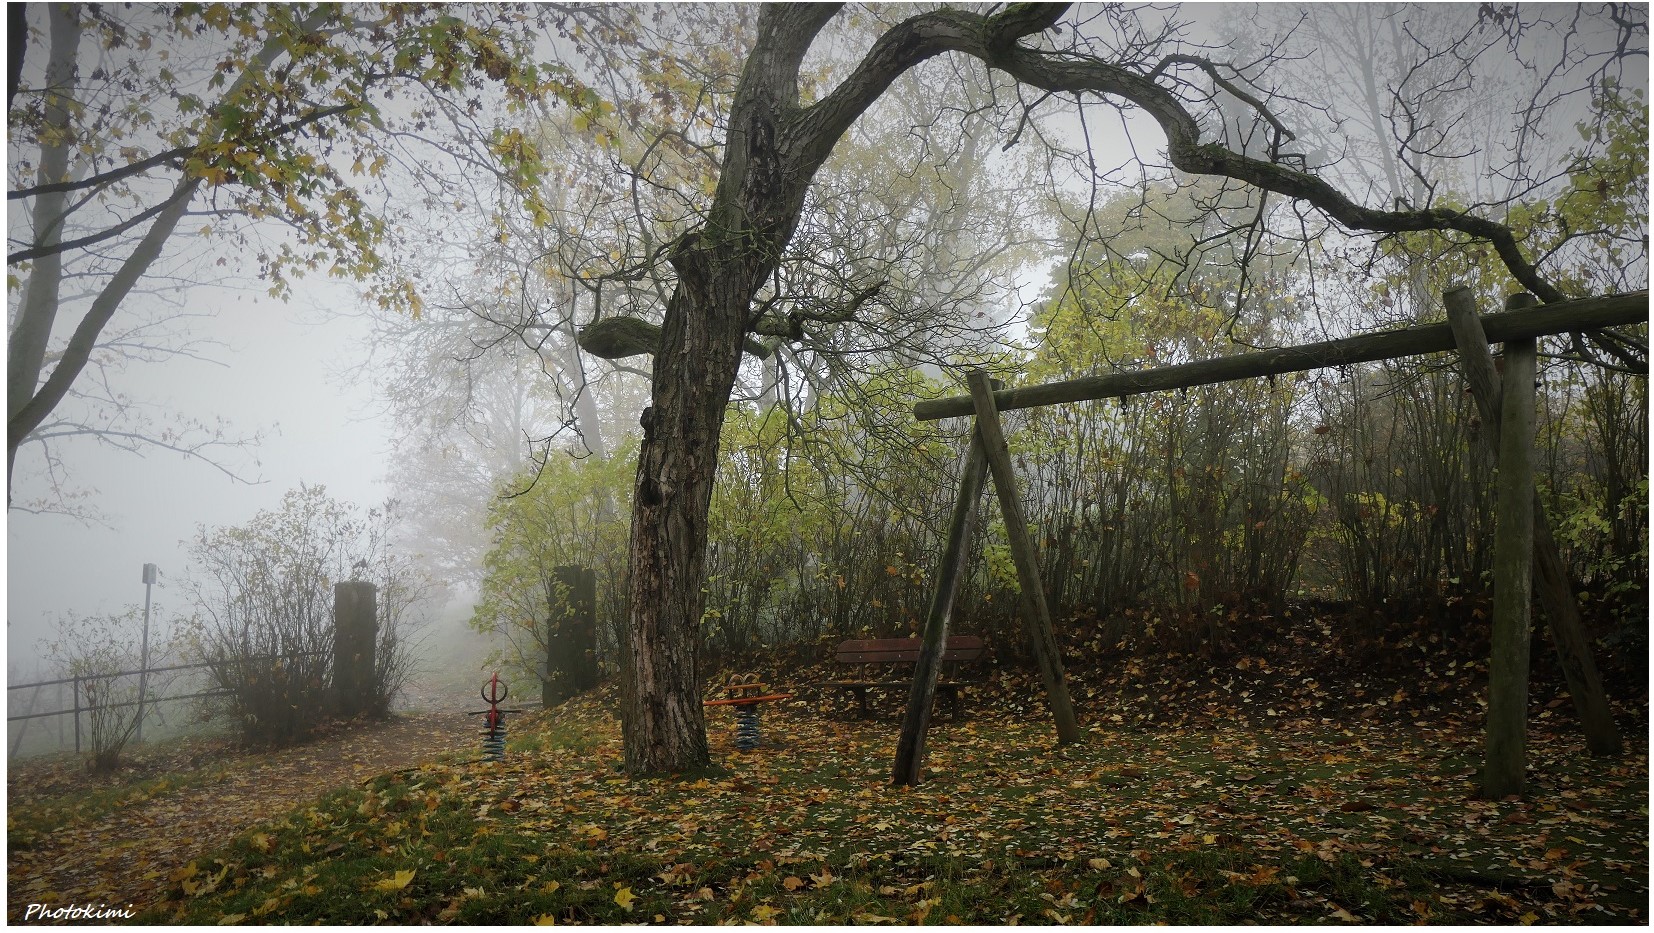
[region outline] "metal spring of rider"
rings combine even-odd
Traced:
[[[506,739],[506,731],[505,716],[497,714],[488,717],[490,723],[482,732],[483,761],[502,761],[505,755]]]
[[[736,712],[737,718],[736,737],[735,744],[737,749],[747,751],[757,748],[760,743],[759,716],[757,704],[740,707]]]
[[[482,732],[483,762],[503,761],[506,744],[506,711],[499,709],[499,704],[509,696],[509,686],[500,681],[497,671],[482,688],[481,697],[490,705],[485,715],[485,727]]]

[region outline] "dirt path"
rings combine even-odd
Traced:
[[[333,789],[349,786],[386,771],[413,766],[447,753],[474,747],[473,724],[460,712],[405,712],[383,725],[331,735],[301,747],[271,753],[239,757],[225,763],[229,770],[84,821],[40,834],[20,849],[12,831],[19,811],[14,809],[8,822],[7,916],[13,924],[22,920],[30,903],[86,904],[143,909],[159,899],[173,870],[222,845],[246,829]],[[27,809],[26,791],[15,786],[20,775],[13,775],[7,803]]]

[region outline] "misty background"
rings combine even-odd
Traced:
[[[105,523],[85,522],[63,515],[9,511],[7,532],[7,669],[31,679],[45,668],[39,645],[54,636],[62,614],[110,614],[144,602],[141,565],[157,563],[162,578],[154,593],[153,629],[165,634],[175,616],[188,611],[169,586],[187,569],[182,544],[201,526],[240,524],[261,510],[275,508],[284,492],[301,484],[324,485],[333,497],[365,507],[387,498],[385,461],[391,429],[374,385],[355,376],[371,326],[356,310],[357,287],[313,278],[302,282],[295,298],[287,303],[261,295],[254,282],[243,288],[189,287],[187,307],[213,312],[190,325],[199,338],[222,345],[205,349],[203,359],[178,358],[129,368],[122,387],[143,405],[226,419],[232,432],[269,431],[257,445],[220,455],[252,483],[233,478],[208,463],[163,450],[135,454],[83,441],[68,447],[73,485],[88,490]],[[21,456],[15,498],[24,500],[49,493],[46,477]]]
[[[159,643],[189,611],[177,583],[188,570],[184,544],[199,528],[244,524],[301,484],[323,486],[331,497],[364,510],[400,493],[410,470],[424,468],[412,455],[461,431],[462,417],[410,431],[407,388],[420,380],[398,359],[423,344],[436,358],[448,353],[435,323],[467,320],[471,310],[455,299],[490,271],[470,258],[490,239],[484,216],[499,194],[465,188],[475,180],[459,179],[466,211],[424,204],[402,245],[430,294],[431,330],[422,334],[408,317],[408,332],[388,340],[397,318],[371,308],[359,285],[314,274],[294,281],[290,300],[270,299],[256,275],[200,264],[152,295],[129,298],[117,318],[195,314],[181,323],[193,351],[127,365],[114,386],[143,411],[181,414],[211,424],[221,418],[228,438],[259,436],[212,452],[215,464],[153,448],[136,454],[80,439],[61,445],[67,486],[85,495],[74,504],[93,518],[9,509],[7,531],[7,666],[9,682],[53,676],[41,651],[66,616],[114,615],[144,603],[143,563],[160,567],[152,628]],[[469,543],[470,551],[448,550],[423,566],[451,588],[432,601],[420,663],[425,673],[468,683],[481,668],[491,642],[466,626],[475,593],[460,566],[475,570],[488,534],[480,522],[490,499],[486,484],[454,488],[468,509],[446,508],[429,494],[415,500],[397,545],[408,554],[441,548],[426,535],[434,527]],[[1052,114],[1042,125],[1049,138],[1092,152],[1091,170],[1124,190],[1143,178],[1136,156],[1164,146],[1151,119],[1098,107],[1085,127],[1069,112]],[[519,406],[538,423],[504,425],[501,437],[518,437],[525,444],[495,443],[494,480],[531,464],[534,442],[558,434],[558,416],[583,396],[560,387],[558,347],[526,365],[503,352],[488,366],[520,368],[519,383],[544,396],[542,407]],[[1013,342],[1026,334],[1022,317],[1070,251],[1048,228],[1000,288],[996,339]],[[603,429],[610,444],[635,426],[642,381],[620,374],[621,389],[606,389]],[[18,504],[56,495],[32,447],[19,454],[13,493]],[[1240,7],[1204,6],[1181,11],[1195,21],[1194,39],[1244,32]],[[1042,178],[1079,201],[1086,185],[1074,183],[1084,159]],[[179,254],[215,256],[229,247],[196,242],[181,232],[171,248]],[[1588,99],[1565,100],[1547,119],[1564,128],[1583,114]],[[1559,134],[1530,144],[1533,150],[1566,146],[1571,138]],[[902,100],[892,99],[880,113],[900,126]],[[1497,127],[1497,111],[1484,101],[1481,122]],[[1308,147],[1312,159],[1340,159],[1337,151]],[[569,321],[586,309],[573,299],[563,313]],[[490,400],[480,394],[465,401],[486,409]],[[459,394],[468,384],[459,377],[448,388]]]

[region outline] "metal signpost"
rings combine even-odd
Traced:
[[[142,573],[142,581],[145,585],[146,591],[141,647],[141,655],[136,733],[136,739],[140,744],[143,739],[143,724],[145,713],[145,701],[147,694],[147,677],[149,661],[148,648],[152,587],[157,582],[158,572],[157,564],[144,563]]]

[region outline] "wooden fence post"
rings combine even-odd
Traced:
[[[335,712],[347,719],[372,710],[376,701],[375,676],[377,633],[376,586],[370,581],[348,581],[334,584],[334,650],[333,679]]]
[[[1533,445],[1535,414],[1536,343],[1530,339],[1505,344],[1497,486],[1496,529],[1493,569],[1492,643],[1489,670],[1488,716],[1483,794],[1493,800],[1525,791],[1525,738],[1530,662],[1533,547]]]
[[[1533,500],[1533,566],[1537,571],[1537,592],[1551,638],[1590,752],[1596,755],[1619,755],[1621,741],[1584,628],[1568,574],[1535,487],[1526,494]],[[1496,456],[1501,446],[1501,381],[1496,371],[1471,289],[1455,287],[1443,296],[1462,367],[1482,417],[1482,436]],[[1506,305],[1513,311],[1533,305],[1532,295],[1512,295]]]
[[[987,375],[981,371],[969,373],[968,380],[976,410],[976,421],[1006,527],[1007,535],[1019,579],[1024,626],[1039,669],[1060,742],[1066,744],[1080,743],[1083,736],[1076,719],[1066,685],[1061,652],[1056,640],[1037,558],[1037,550],[1029,533],[1017,493],[1015,474]]]
[[[938,567],[935,590],[926,618],[919,657],[915,664],[913,682],[893,765],[893,784],[901,786],[916,786],[921,780],[925,741],[955,598],[969,561],[969,547],[975,524],[975,507],[980,496],[987,468],[986,457],[980,431],[974,425],[960,473],[960,484],[941,561]]]

